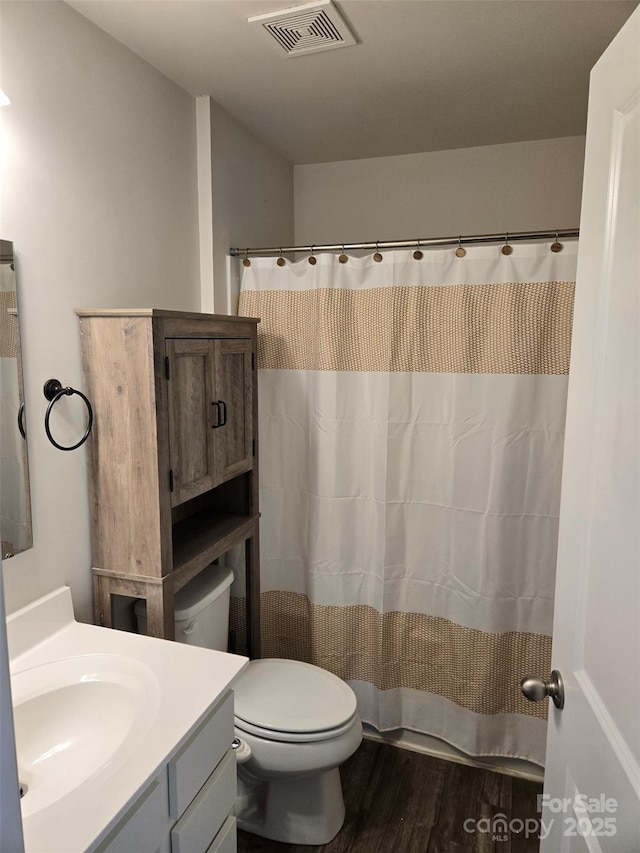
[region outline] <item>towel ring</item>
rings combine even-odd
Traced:
[[[61,383],[56,379],[50,379],[45,382],[43,392],[46,399],[50,401],[45,416],[44,422],[46,435],[52,444],[57,448],[63,451],[69,451],[79,448],[87,439],[91,431],[93,422],[93,412],[91,404],[87,397],[81,392],[71,387],[62,387]],[[75,444],[71,446],[65,446],[61,445],[52,437],[49,424],[51,412],[56,402],[63,396],[70,396],[75,394],[82,398],[86,405],[88,414],[88,422],[86,430],[82,438]]]

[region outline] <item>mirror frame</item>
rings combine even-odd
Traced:
[[[22,357],[19,315],[19,305],[17,275],[15,279],[16,303],[15,309],[11,308],[6,310],[7,315],[15,314],[17,339],[15,356],[17,364],[17,387],[18,399],[9,401],[13,408],[18,410],[15,426],[16,431],[22,432],[20,425],[24,426],[23,440],[20,444],[21,451],[16,455],[20,457],[22,470],[23,486],[23,519],[25,526],[24,540],[19,548],[5,549],[5,541],[2,537],[2,532],[0,528],[0,541],[2,545],[2,559],[5,560],[33,547],[33,537],[31,511],[30,484],[24,403],[24,391]],[[15,258],[12,241],[0,240],[0,265],[11,264],[15,275]],[[6,441],[7,446],[13,439],[10,435]],[[0,434],[0,443],[3,438]]]

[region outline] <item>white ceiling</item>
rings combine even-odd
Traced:
[[[638,3],[630,0],[337,0],[336,4],[359,40],[357,46],[292,58],[286,57],[259,26],[247,24],[247,17],[298,5],[294,0],[71,0],[70,5],[145,59],[193,95],[209,95],[247,127],[295,164],[364,158],[584,134],[585,130],[589,70]]]

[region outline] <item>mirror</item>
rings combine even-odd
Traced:
[[[24,416],[22,370],[18,314],[18,300],[13,245],[10,241],[0,240],[0,525],[1,555],[3,560],[32,547],[31,513],[26,434],[26,420]]]

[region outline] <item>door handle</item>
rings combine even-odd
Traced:
[[[24,408],[25,410],[24,402],[21,402],[19,408],[17,418],[18,428],[22,437],[22,438],[26,440],[26,430],[24,424]]]
[[[216,414],[215,419],[215,423],[212,424],[212,429],[218,428],[223,425],[220,420],[220,409],[218,401],[212,401],[211,405],[216,408],[215,409]]]
[[[222,411],[222,421],[217,425],[222,426],[226,425],[227,421],[227,409],[225,401],[219,400],[218,404]]]
[[[560,674],[557,670],[553,670],[548,680],[538,676],[525,676],[521,681],[521,693],[530,701],[537,702],[547,697],[551,698],[556,708],[561,710],[564,705],[564,687],[562,678]]]

